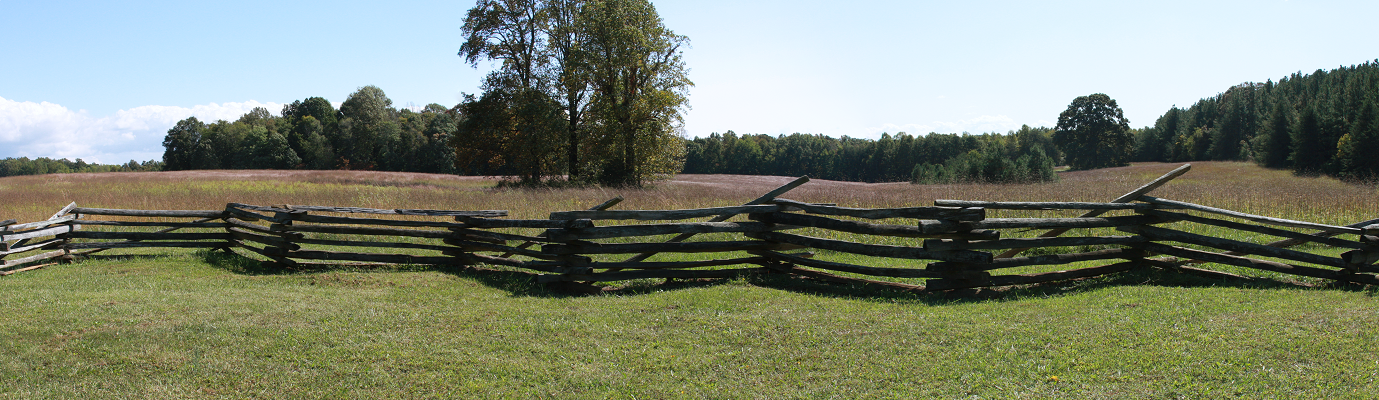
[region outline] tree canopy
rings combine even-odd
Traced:
[[[1134,138],[1130,131],[1129,125],[1116,101],[1105,94],[1098,93],[1090,95],[1077,97],[1059,117],[1053,136],[1053,141],[1065,155],[1065,161],[1072,169],[1077,170],[1112,167],[1128,165],[1133,149]]]
[[[1326,174],[1352,180],[1373,180],[1379,178],[1379,164],[1375,144],[1379,137],[1379,124],[1374,124],[1374,104],[1379,101],[1379,60],[1330,70],[1317,70],[1310,74],[1297,73],[1261,83],[1247,82],[1234,86],[1215,96],[1203,99],[1186,108],[1172,107],[1151,126],[1136,130],[1135,161],[1251,160],[1271,168],[1287,168],[1301,174]]]
[[[458,112],[435,103],[419,109],[410,108],[396,109],[381,88],[366,85],[350,95],[338,110],[325,98],[312,97],[285,105],[278,116],[264,108],[256,108],[232,122],[221,120],[206,124],[193,116],[178,122],[164,137],[164,169],[169,170],[212,169],[348,169],[448,173],[455,173],[455,154],[449,143],[457,128]]]
[[[502,62],[500,67],[485,78],[483,96],[468,96],[460,107],[465,117],[454,142],[462,168],[516,168],[524,182],[537,183],[563,173],[572,181],[594,181],[607,185],[640,185],[654,177],[677,172],[683,163],[682,110],[687,100],[686,90],[691,85],[681,53],[688,40],[665,28],[651,3],[643,0],[480,0],[467,14],[463,29],[465,41],[458,54],[472,64],[484,59]]]

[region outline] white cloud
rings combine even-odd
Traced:
[[[20,157],[81,158],[89,162],[113,164],[134,160],[143,161],[162,158],[162,140],[168,130],[180,120],[193,116],[203,121],[234,120],[256,107],[263,107],[275,113],[283,106],[277,103],[261,103],[257,101],[216,103],[186,107],[149,105],[116,111],[113,115],[94,117],[83,111],[73,111],[63,106],[47,102],[20,102],[0,97],[0,157]]]

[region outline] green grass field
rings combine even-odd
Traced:
[[[1307,287],[1271,282],[1240,283],[1145,271],[1009,291],[995,298],[909,294],[775,276],[716,282],[640,283],[597,297],[552,293],[517,273],[420,267],[368,270],[266,271],[244,258],[209,252],[163,252],[169,255],[109,257],[0,277],[8,313],[0,322],[0,398],[21,398],[961,398],[1373,398],[1379,391],[1379,304],[1374,287],[1335,286]],[[584,208],[618,194],[628,198],[622,209],[685,208],[739,204],[789,179],[687,176],[646,190],[490,191],[474,179],[428,176],[322,174],[303,176],[194,176],[170,174],[0,178],[5,218],[40,220],[70,200],[89,207],[217,208],[228,202],[512,210],[515,217],[543,217],[545,212]],[[1376,217],[1375,190],[1319,178],[1300,178],[1239,163],[1204,163],[1154,195],[1271,216],[1343,224]],[[812,183],[785,197],[857,207],[925,206],[934,199],[1095,201],[1113,198],[1175,166],[1151,164],[1118,169],[1066,173],[1058,184],[1011,186]]]

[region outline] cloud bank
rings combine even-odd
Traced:
[[[162,140],[168,130],[180,120],[193,116],[203,121],[227,120],[232,121],[256,107],[263,107],[275,113],[282,108],[282,104],[256,101],[216,103],[186,107],[152,105],[117,111],[111,115],[98,117],[89,115],[85,110],[73,111],[61,105],[47,102],[20,102],[0,97],[0,158],[13,157],[82,159],[88,162],[115,164],[130,161],[162,160]]]

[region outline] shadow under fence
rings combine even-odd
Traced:
[[[1133,191],[1108,202],[1012,202],[937,200],[933,206],[898,208],[852,208],[790,200],[781,196],[810,180],[804,176],[740,206],[674,210],[614,210],[618,197],[585,210],[552,212],[546,219],[511,219],[501,210],[430,210],[229,203],[221,210],[141,210],[64,207],[47,220],[33,223],[0,222],[0,276],[91,256],[112,249],[205,248],[239,255],[208,255],[208,261],[239,273],[266,274],[327,268],[413,268],[442,270],[494,279],[498,286],[532,282],[565,291],[599,293],[603,283],[652,279],[680,280],[679,285],[704,285],[704,281],[748,277],[764,284],[814,288],[866,286],[918,293],[961,293],[981,288],[1013,288],[1038,291],[1041,285],[1127,273],[1133,277],[1172,273],[1243,284],[1258,284],[1262,280],[1230,272],[1230,268],[1269,271],[1264,275],[1309,277],[1313,281],[1379,285],[1379,219],[1339,226],[1261,216],[1148,196],[1152,191],[1190,170],[1186,164]],[[1079,215],[1072,217],[993,218],[987,214],[1013,212]],[[1260,244],[1236,238],[1269,236],[1276,240]],[[1084,267],[1064,270],[1057,268],[1074,263]],[[1023,233],[1032,230],[1047,230],[1035,237]],[[633,293],[645,284],[623,286]],[[1090,234],[1063,237],[1071,230]],[[1295,248],[1310,243],[1306,252]],[[1036,255],[1020,255],[1031,248]]]

